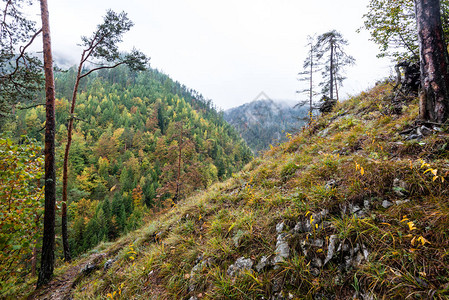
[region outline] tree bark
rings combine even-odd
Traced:
[[[311,41],[310,58],[310,70],[309,89],[309,116],[310,120],[312,120],[313,112],[313,70],[313,44]]]
[[[45,151],[45,200],[44,223],[43,241],[41,259],[41,266],[38,278],[37,287],[44,285],[50,280],[53,274],[55,257],[54,253],[55,243],[55,210],[56,196],[55,151],[55,92],[53,70],[53,65],[51,45],[51,39],[49,21],[49,16],[47,0],[40,0],[42,25],[43,47],[44,66],[45,76],[46,104]]]
[[[62,205],[61,221],[62,227],[62,234],[64,257],[65,261],[70,262],[71,260],[71,256],[70,249],[68,241],[67,220],[67,209],[68,171],[68,158],[72,140],[72,135],[74,118],[74,112],[76,103],[77,93],[79,85],[82,69],[84,56],[84,52],[83,52],[76,79],[72,96],[71,108],[70,113],[70,118],[68,122],[67,138],[67,142],[64,155],[63,166],[63,174]]]
[[[448,108],[449,96],[449,89],[448,56],[446,47],[444,42],[440,11],[440,0],[415,0],[415,8],[418,30],[420,57],[421,87],[420,100],[420,118],[426,121],[438,123],[444,123],[448,118],[449,112]]]
[[[334,60],[334,45],[333,38],[330,42],[331,51],[330,58],[330,99],[333,99],[333,84],[334,63],[333,58]]]

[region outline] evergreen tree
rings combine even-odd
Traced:
[[[297,93],[302,94],[307,94],[308,98],[309,106],[309,118],[311,119],[313,115],[314,106],[313,105],[314,96],[316,96],[314,80],[314,75],[319,69],[317,53],[315,46],[315,37],[308,36],[308,41],[307,45],[308,51],[308,57],[304,60],[303,67],[304,71],[297,74],[301,77],[297,80],[304,81],[308,82],[308,88],[301,90],[297,91]],[[306,101],[302,101],[295,106],[302,106],[308,102]]]
[[[324,67],[322,72],[323,80],[320,84],[323,94],[329,94],[329,99],[334,99],[334,91],[338,101],[338,84],[342,85],[342,83],[345,78],[343,75],[345,66],[351,65],[355,63],[355,59],[346,53],[344,48],[348,43],[339,32],[333,30],[318,36],[315,46],[316,55]]]

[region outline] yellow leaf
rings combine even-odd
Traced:
[[[404,215],[402,220],[400,222],[408,221],[409,220],[406,215]]]
[[[413,221],[411,221],[407,223],[408,226],[410,231],[412,231],[416,229],[417,229]]]
[[[360,171],[361,175],[364,175],[365,171],[364,173],[364,168],[362,167],[361,166]]]
[[[434,181],[440,176],[433,176],[432,182],[433,181]]]
[[[109,293],[108,292],[107,297],[113,299],[113,297],[111,293]]]
[[[128,257],[132,260],[136,259],[132,256]]]
[[[428,240],[421,236],[418,238],[419,243],[420,241],[423,246],[427,243],[430,244],[431,244]]]
[[[414,246],[415,246],[415,244],[416,236],[412,238],[414,239],[411,240],[411,245]]]

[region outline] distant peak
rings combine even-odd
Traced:
[[[253,102],[263,100],[274,101],[263,91],[262,91],[254,98]]]

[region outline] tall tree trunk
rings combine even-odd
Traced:
[[[73,91],[71,104],[70,117],[68,123],[67,138],[67,142],[64,155],[63,166],[63,174],[62,205],[61,221],[62,223],[62,235],[64,255],[64,260],[70,262],[71,260],[71,255],[68,241],[67,222],[67,214],[68,174],[68,162],[70,147],[71,147],[74,116],[75,104],[76,106],[77,91],[79,86],[83,63],[84,55],[84,51],[78,69],[78,71]]]
[[[336,96],[336,100],[339,101],[338,85],[336,73],[334,76],[336,77],[334,77],[335,79],[335,88]]]
[[[330,45],[331,49],[330,60],[330,99],[333,99],[333,87],[334,81],[333,83],[334,63],[334,45],[333,40],[331,40]]]
[[[310,71],[309,90],[309,116],[310,120],[312,120],[313,112],[312,102],[313,100],[313,45],[311,42],[310,57]]]
[[[184,124],[180,123],[179,141],[178,148],[178,158],[177,173],[176,186],[176,190],[175,195],[173,199],[173,202],[176,203],[179,201],[180,189],[180,185],[181,185],[180,181],[181,173],[182,153],[183,125]]]
[[[70,116],[68,123],[67,138],[67,142],[64,155],[63,166],[63,174],[62,205],[61,221],[62,227],[62,234],[64,257],[65,261],[71,262],[71,255],[68,241],[67,220],[67,214],[68,174],[68,158],[72,140],[72,136],[74,117],[74,111],[76,102],[77,92],[79,86],[81,70],[82,70],[82,63],[80,63],[76,80],[73,92],[71,105]]]
[[[420,100],[420,118],[424,120],[439,123],[443,123],[448,119],[449,113],[449,91],[448,56],[446,47],[444,42],[441,22],[440,7],[440,0],[415,0],[415,9],[418,28],[418,32],[420,55],[421,87]]]
[[[45,151],[45,201],[44,222],[43,243],[42,247],[41,264],[37,285],[39,287],[47,283],[51,278],[53,274],[55,257],[54,253],[55,241],[55,208],[56,196],[55,189],[56,185],[55,162],[55,95],[51,41],[47,0],[40,0],[42,25],[43,47],[44,66],[45,76],[46,104]]]

